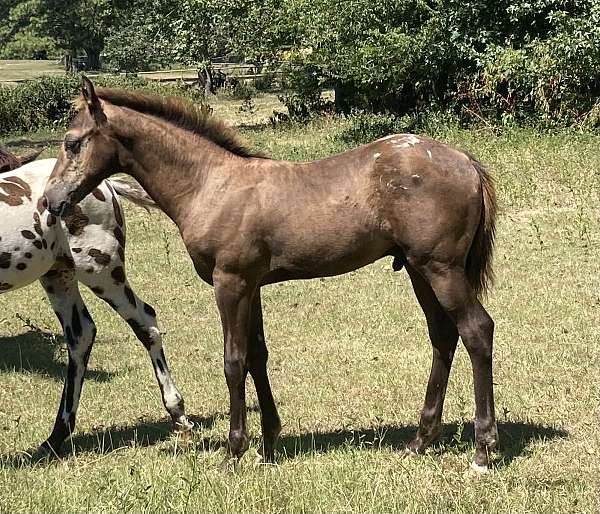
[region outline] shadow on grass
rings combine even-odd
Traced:
[[[86,452],[101,454],[106,454],[125,447],[148,447],[166,440],[172,435],[172,423],[167,419],[163,421],[146,421],[142,420],[135,424],[123,427],[108,427],[101,430],[89,433],[76,434],[64,444],[64,456]],[[200,428],[208,429],[212,427],[219,416],[200,417],[196,416],[188,416],[189,420],[193,422],[196,430]]]
[[[342,447],[368,449],[390,448],[396,451],[403,451],[406,446],[416,435],[417,426],[412,425],[404,426],[384,426],[374,429],[365,429],[310,433],[293,436],[281,436],[279,443],[279,451],[283,459],[292,459],[298,456],[313,453],[325,453]],[[530,453],[530,445],[540,440],[549,440],[569,437],[567,430],[526,422],[500,422],[498,426],[500,441],[498,453],[500,458],[498,462],[499,466],[506,466],[516,458]],[[474,433],[473,423],[464,424],[461,431],[456,424],[445,424],[439,441],[433,445],[434,452],[441,454],[445,452],[465,453],[473,451]]]
[[[169,439],[173,434],[171,421],[166,419],[161,421],[141,420],[134,424],[121,427],[106,427],[93,432],[77,433],[69,440],[64,443],[59,456],[37,455],[37,448],[31,448],[26,451],[0,455],[0,468],[17,468],[49,465],[61,459],[67,459],[72,456],[86,453],[100,455],[105,455],[126,448],[132,448],[149,447]],[[217,419],[223,415],[206,417],[192,416],[187,417],[195,424],[195,429],[212,427]],[[218,449],[221,445],[219,442],[205,440],[200,442],[205,451]]]
[[[277,460],[281,462],[286,460],[317,453],[326,453],[340,449],[359,449],[363,450],[389,448],[395,451],[403,451],[407,443],[415,436],[417,428],[414,424],[405,426],[384,426],[376,428],[309,433],[282,436],[278,442]],[[83,453],[106,454],[125,448],[152,446],[168,439],[171,435],[171,422],[166,421],[140,421],[134,425],[122,427],[110,427],[91,433],[75,434],[64,446],[62,458]],[[496,467],[504,467],[510,464],[516,457],[528,455],[531,451],[530,446],[537,441],[569,437],[568,432],[562,429],[524,422],[504,422],[498,424],[500,439],[499,457],[496,461]],[[434,453],[440,454],[451,452],[460,454],[473,452],[473,423],[463,425],[461,432],[455,424],[445,425],[439,442],[433,446]],[[18,467],[49,464],[54,460],[29,458],[24,452],[8,455],[0,456],[0,467]],[[212,438],[194,439],[192,447],[196,451],[218,451],[225,445],[225,441]],[[224,413],[205,417],[189,416],[197,428],[212,428],[216,420],[225,417]],[[164,452],[170,453],[173,451],[165,449]],[[460,437],[454,437],[460,432]]]
[[[26,333],[8,337],[0,337],[0,374],[7,371],[30,372],[48,376],[57,380],[63,381],[66,375],[66,366],[56,358],[58,350],[66,347],[62,336],[57,336],[48,332],[31,330]],[[99,382],[106,382],[112,379],[116,374],[110,372],[88,369],[85,376],[86,380],[93,380]]]

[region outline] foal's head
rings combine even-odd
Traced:
[[[49,210],[54,214],[65,215],[71,211],[74,205],[90,193],[105,178],[112,174],[120,171],[120,163],[124,148],[112,129],[91,81],[84,76],[81,93],[83,106],[69,126],[59,153],[58,159],[46,186],[45,196]]]

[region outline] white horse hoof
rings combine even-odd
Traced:
[[[479,474],[485,474],[489,472],[488,466],[486,465],[480,465],[478,464],[473,461],[470,465],[470,468],[474,471]]]

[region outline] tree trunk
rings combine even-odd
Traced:
[[[100,59],[100,49],[94,49],[84,49],[87,57],[87,70],[100,70],[101,66]]]
[[[255,74],[261,74],[264,67],[264,62],[260,59],[256,59],[254,62]]]
[[[343,113],[348,113],[351,108],[349,96],[348,85],[337,82],[334,85],[334,100],[335,108],[336,112]]]
[[[212,66],[209,64],[205,67],[204,72],[205,76],[204,89],[204,95],[207,96],[213,93],[214,91],[212,74],[213,74]]]
[[[64,55],[64,61],[65,71],[67,74],[73,71],[73,59],[72,52],[70,51],[66,51]]]

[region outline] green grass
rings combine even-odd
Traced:
[[[55,60],[0,60],[0,82],[13,81],[33,78],[45,75],[56,75],[64,74],[64,68],[61,64],[57,64]]]
[[[228,426],[228,401],[222,369],[221,330],[211,288],[198,280],[174,226],[164,216],[128,206],[128,274],[137,293],[157,308],[174,377],[186,398],[187,410],[199,425],[189,445],[171,436],[148,358],[128,327],[86,291],[85,297],[99,329],[79,413],[77,432],[63,460],[49,464],[23,465],[15,457],[48,436],[59,400],[66,356],[52,311],[38,284],[0,298],[0,510],[59,512],[69,511],[310,512],[375,511],[430,512],[597,512],[598,469],[598,359],[596,330],[598,258],[596,180],[598,138],[568,131],[549,134],[514,129],[499,135],[478,131],[442,130],[436,136],[470,150],[490,167],[496,179],[501,209],[495,265],[498,282],[486,304],[496,322],[495,355],[496,404],[502,448],[491,474],[477,478],[466,471],[473,453],[472,434],[473,397],[470,364],[464,348],[458,350],[446,400],[444,441],[420,458],[403,460],[400,448],[414,435],[428,375],[431,354],[423,318],[405,273],[393,273],[388,259],[338,278],[279,284],[264,289],[264,306],[272,385],[284,425],[277,466],[254,466],[252,454],[258,444],[259,418],[253,385],[248,381],[249,425],[254,444],[234,475],[216,472]],[[273,156],[295,159],[316,158],[345,149],[337,136],[345,122],[326,118],[305,127],[243,129],[246,137]],[[29,319],[43,332],[30,332],[16,314]]]

